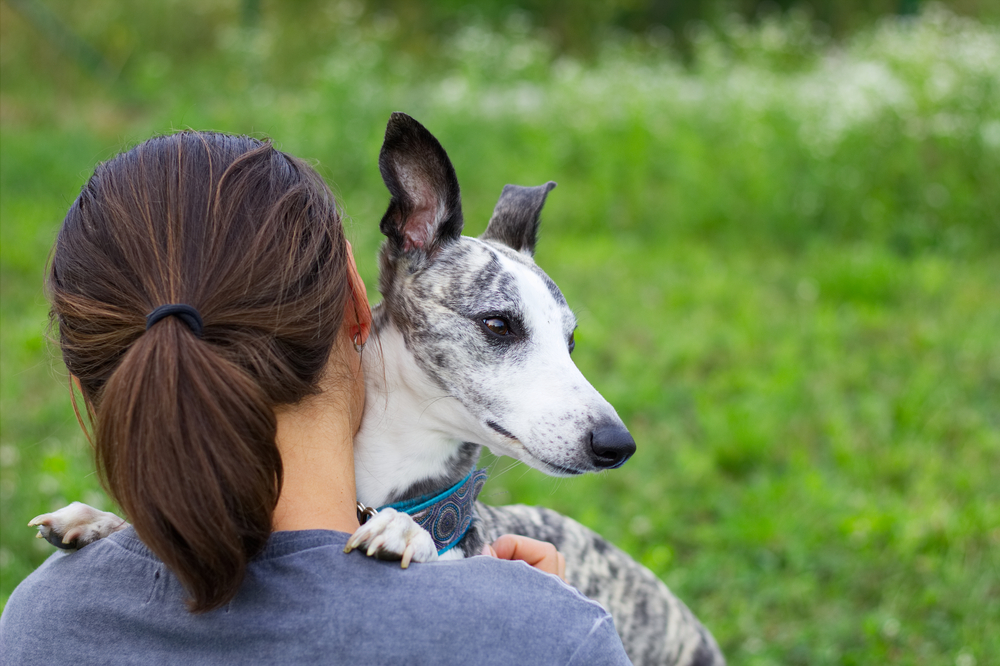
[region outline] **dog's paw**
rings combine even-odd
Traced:
[[[400,560],[402,568],[407,568],[410,562],[427,562],[436,560],[438,556],[436,547],[430,534],[414,522],[408,514],[398,512],[390,507],[381,510],[357,530],[350,538],[344,552],[348,553],[355,548],[366,550],[367,555],[386,560]]]
[[[74,502],[68,506],[51,513],[43,514],[33,519],[27,524],[38,528],[37,538],[44,538],[56,547],[63,549],[78,549],[127,527],[128,523],[114,514],[101,511],[83,503]]]

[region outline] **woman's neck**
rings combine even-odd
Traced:
[[[292,531],[312,529],[324,529],[352,533],[358,528],[353,450],[354,421],[349,410],[343,407],[345,401],[326,393],[277,411],[277,443],[281,454],[283,467],[283,484],[280,498],[273,515],[274,531]]]

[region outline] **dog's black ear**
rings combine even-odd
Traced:
[[[432,256],[442,245],[459,237],[463,227],[460,192],[454,169],[444,149],[435,137],[417,121],[404,113],[393,113],[390,118],[379,158],[379,166],[383,180],[391,195],[389,206],[380,223],[380,229],[387,238],[394,256],[413,250],[422,250]]]
[[[534,187],[525,187],[514,185],[505,185],[486,230],[480,238],[487,240],[495,240],[526,254],[533,255],[536,242],[540,215],[548,193],[557,185],[551,181],[546,184]]]

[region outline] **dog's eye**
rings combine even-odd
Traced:
[[[575,348],[575,334],[571,333],[568,343],[568,345],[569,353],[572,354]]]
[[[496,335],[505,336],[510,333],[509,325],[507,321],[501,318],[490,318],[482,320],[485,327]]]

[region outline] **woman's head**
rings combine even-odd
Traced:
[[[187,132],[152,139],[98,166],[67,215],[56,242],[47,284],[63,357],[94,415],[97,465],[108,491],[126,512],[143,541],[176,573],[193,597],[193,610],[209,610],[233,598],[248,559],[265,544],[281,488],[282,466],[275,440],[275,407],[295,403],[316,392],[340,332],[351,292],[347,247],[334,198],[321,178],[306,164],[254,139],[220,134]],[[147,328],[146,315],[165,304],[186,304],[198,311],[205,327],[200,338],[182,317],[168,316]]]

